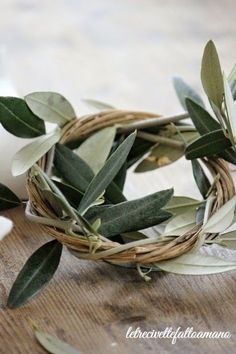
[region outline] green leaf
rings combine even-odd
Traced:
[[[207,134],[209,132],[221,129],[221,127],[219,123],[205,110],[190,99],[186,99],[186,105],[190,116],[196,128],[201,135]],[[219,153],[219,156],[231,163],[236,164],[236,153],[231,149],[233,148],[229,148]]]
[[[147,153],[150,149],[152,147],[157,144],[155,144],[145,140],[138,137],[136,137],[135,141],[128,156],[127,161],[127,168],[128,168],[138,161],[141,157]]]
[[[230,149],[226,149],[218,155],[227,161],[231,163],[236,165],[236,153],[232,148],[228,148]]]
[[[219,243],[223,246],[228,247],[226,248],[236,250],[236,231],[230,231],[232,232],[225,233],[218,236],[214,241],[219,241]]]
[[[73,108],[66,98],[59,93],[51,92],[34,92],[25,96],[25,100],[28,106],[34,114],[43,120],[49,122],[57,124],[61,126],[65,125],[67,123],[71,120],[77,118]]]
[[[190,230],[196,225],[195,218],[196,214],[196,210],[189,210],[189,211],[183,214],[178,215],[170,220],[166,225],[164,235],[171,235],[178,236],[183,234]]]
[[[58,144],[57,143],[55,151],[54,163],[57,170],[60,174],[63,179],[69,184],[83,193],[84,193],[93,179],[94,178],[94,174],[91,168],[87,164],[86,162],[64,145]],[[106,196],[109,201],[113,203],[121,202],[126,200],[118,187],[112,182],[107,189]]]
[[[89,185],[83,197],[79,207],[79,211],[81,214],[92,204],[94,200],[96,200],[98,196],[102,194],[109,184],[111,183],[125,161],[132,146],[136,135],[136,131],[128,136],[125,140],[108,159],[103,167],[93,179]]]
[[[124,162],[126,163],[124,163],[119,171],[115,177],[113,181],[116,186],[122,191],[123,190],[126,179],[127,171],[127,161]]]
[[[191,161],[192,165],[193,175],[196,183],[203,198],[205,199],[206,196],[210,188],[210,183],[200,163],[196,160],[193,160]]]
[[[203,87],[209,99],[220,109],[221,109],[224,91],[223,84],[222,72],[217,52],[214,42],[210,40],[207,44],[204,50],[203,59],[202,57],[201,78]]]
[[[143,229],[156,225],[166,220],[173,215],[167,211],[161,210],[171,198],[173,194],[173,189],[169,189],[149,195],[143,198],[138,199],[121,203],[107,208],[102,209],[101,213],[96,215],[96,219],[98,216],[101,220],[101,225],[99,229],[99,233],[108,237],[111,237],[119,234],[133,231],[137,231]]]
[[[82,101],[88,105],[88,106],[96,109],[100,111],[112,110],[116,108],[115,107],[111,105],[97,100],[87,99],[83,99]]]
[[[236,262],[229,262],[224,260],[217,257],[203,255],[198,253],[189,253],[168,261],[162,261],[155,264],[164,271],[179,274],[199,275],[208,274],[213,274],[220,273],[236,269]]]
[[[116,133],[116,127],[108,127],[97,132],[85,140],[79,147],[76,151],[74,152],[88,164],[95,174],[101,169],[109,155]]]
[[[147,238],[147,236],[140,232],[136,231],[132,232],[124,233],[121,234],[122,241],[125,243],[127,243],[131,242],[136,241]]]
[[[190,98],[195,102],[204,107],[204,104],[200,96],[196,93],[194,89],[185,82],[182,78],[178,77],[174,77],[173,80],[174,87],[179,100],[184,110],[188,110],[187,109],[185,101],[186,98]]]
[[[64,208],[60,199],[57,194],[48,189],[44,189],[40,190],[42,196],[50,206],[54,212],[59,218],[63,217],[63,212]]]
[[[236,141],[236,111],[232,94],[226,77],[223,73],[224,91],[224,96],[226,109],[227,113],[228,121],[227,127],[228,126],[228,134],[232,135],[231,139],[232,143],[235,143]]]
[[[16,207],[20,205],[21,203],[20,199],[6,186],[1,183],[0,184],[0,211]]]
[[[164,210],[165,210],[172,213],[174,215],[179,215],[191,210],[196,210],[197,208],[202,202],[198,200],[191,198],[183,196],[173,196],[171,199],[164,208]]]
[[[234,219],[234,215],[236,204],[236,196],[235,196],[227,202],[215,213],[211,216],[204,226],[202,231],[206,233],[218,233],[222,232],[228,228],[232,223]]]
[[[213,131],[221,129],[221,127],[219,123],[202,107],[192,100],[188,98],[186,100],[186,106],[189,114],[192,120],[194,125],[200,134],[203,135]]]
[[[42,136],[36,139],[32,142],[25,146],[15,154],[13,158],[12,165],[12,172],[13,176],[17,176],[22,174],[26,172],[30,168],[43,156],[59,141],[60,137],[60,131],[56,130],[55,132]]]
[[[193,142],[189,145],[187,147],[185,151],[185,155],[187,159],[194,159],[213,155],[218,154],[223,150],[231,146],[231,144],[230,140],[226,138],[222,130],[217,130],[212,132],[211,132],[204,135],[199,138]]]
[[[83,194],[81,191],[74,187],[68,184],[53,180],[53,181],[63,194],[71,205],[76,209],[77,209],[81,200],[82,200]]]
[[[140,172],[144,172],[156,169],[170,164],[176,161],[184,155],[184,147],[179,148],[167,146],[160,144],[156,144],[151,150],[149,155],[143,160],[139,163],[135,170],[138,174]],[[180,141],[188,142],[192,141],[198,137],[198,133],[194,132],[184,132],[180,134],[175,134],[172,138],[173,140]]]
[[[14,135],[18,137],[25,138],[33,138],[45,134],[45,127],[44,122],[31,112],[24,100],[19,98],[11,97],[0,97],[0,122],[7,131]]]
[[[56,144],[54,163],[57,170],[65,181],[83,193],[87,188],[90,182],[94,178],[94,174],[90,167],[78,156],[65,146],[60,144]]]
[[[23,305],[30,299],[36,295],[42,288],[46,286],[53,276],[59,264],[62,251],[62,245],[56,240],[47,243],[42,246],[35,252],[31,256],[27,261],[22,269],[18,275],[11,289],[9,296],[7,305],[11,308],[15,308],[19,307]]]
[[[230,87],[234,100],[236,99],[236,64],[235,64],[232,69],[228,77],[228,82],[229,80]]]
[[[40,330],[36,329],[34,332],[36,338],[40,344],[44,349],[50,353],[57,354],[82,354],[78,350],[74,348],[70,345],[63,341]]]

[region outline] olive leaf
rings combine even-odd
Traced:
[[[189,98],[187,98],[186,101],[186,107],[192,121],[194,125],[200,134],[203,135],[210,132],[221,129],[221,127],[219,123],[200,105]]]
[[[214,240],[221,244],[223,246],[228,247],[226,248],[236,250],[236,231],[230,231],[232,232],[225,233],[220,235],[216,238]]]
[[[236,165],[236,153],[232,148],[228,148],[230,149],[226,149],[218,155],[227,161],[231,163]]]
[[[173,79],[173,83],[176,93],[181,104],[185,111],[187,109],[185,101],[186,97],[188,97],[190,98],[201,106],[205,107],[204,106],[204,104],[200,96],[196,93],[194,89],[185,82],[182,78],[178,77],[174,77]]]
[[[83,354],[77,350],[67,343],[49,334],[35,328],[34,333],[37,340],[44,349],[50,353],[57,354]]]
[[[212,40],[210,40],[207,44],[204,50],[202,61],[201,72],[201,78],[203,87],[209,99],[220,109],[221,109],[224,91],[223,84],[222,72],[219,59],[216,48]]]
[[[49,122],[58,124],[59,126],[63,126],[71,120],[77,118],[73,108],[66,98],[59,93],[51,92],[34,92],[25,96],[24,98],[28,106],[34,114],[43,120]]]
[[[156,169],[170,164],[176,161],[184,155],[184,146],[176,148],[176,147],[161,145],[163,144],[157,144],[151,148],[150,153],[146,158],[141,161],[135,169],[135,172],[139,173],[140,172],[144,172]],[[173,140],[178,141],[190,142],[194,140],[198,137],[198,133],[194,132],[182,132],[180,137],[180,134],[175,134],[172,138]]]
[[[158,224],[170,218],[172,214],[168,212],[161,209],[163,208],[173,195],[173,189],[169,189],[154,193],[145,197],[138,199],[121,203],[107,208],[103,208],[101,212],[96,214],[96,219],[98,216],[101,220],[101,225],[98,232],[105,236],[110,237],[123,233],[144,229]]]
[[[19,98],[13,97],[0,97],[0,122],[7,131],[14,135],[18,137],[25,138],[33,138],[45,134],[45,127],[44,122],[31,112],[24,100]]]
[[[194,159],[213,155],[218,154],[223,150],[226,149],[231,146],[231,144],[230,140],[226,138],[222,130],[218,130],[211,132],[201,136],[201,137],[196,140],[195,141],[188,145],[185,151],[185,155],[187,159]]]
[[[16,207],[20,205],[21,204],[21,200],[6,186],[1,183],[0,184],[0,211]]]
[[[116,133],[116,127],[109,127],[99,131],[95,133],[84,141],[75,152],[81,158],[88,164],[95,174],[99,171],[104,164],[110,153],[112,146]]]
[[[123,191],[125,182],[126,181],[127,171],[127,161],[125,161],[121,168],[118,172],[113,181],[116,186],[122,191]]]
[[[23,305],[30,299],[36,295],[42,288],[46,286],[53,276],[59,264],[61,256],[62,250],[62,246],[57,240],[53,240],[53,241],[46,243],[33,253],[27,261],[18,275],[11,289],[8,299],[7,305],[11,308],[15,308],[19,307]]]
[[[130,134],[108,159],[102,168],[98,173],[92,180],[87,189],[81,201],[78,211],[82,214],[93,202],[109,185],[117,174],[124,163],[133,144],[136,136],[136,131],[135,133]]]
[[[13,158],[11,170],[13,176],[17,176],[22,174],[26,172],[30,168],[43,156],[59,141],[60,137],[60,130],[58,129],[53,132],[43,136],[37,138],[17,152]]]
[[[228,77],[228,79],[230,87],[234,100],[236,99],[236,64],[235,64],[232,69]]]
[[[192,165],[193,175],[196,183],[203,198],[205,198],[210,188],[210,183],[201,165],[198,161],[199,160],[193,160],[191,161]]]
[[[88,164],[67,147],[57,143],[55,151],[54,163],[57,170],[63,179],[64,180],[73,187],[84,193],[93,179],[94,178],[94,174],[91,168],[87,165]],[[119,188],[112,182],[108,187],[106,192],[106,196],[109,201],[115,204],[126,200]]]
[[[183,214],[178,215],[170,220],[167,224],[165,228],[164,235],[174,235],[176,236],[181,235],[190,230],[196,225],[195,218],[196,214],[196,210],[189,210],[189,211]]]
[[[90,182],[94,178],[94,174],[90,167],[78,156],[68,148],[65,146],[57,143],[55,151],[54,163],[57,170],[60,174],[64,180],[83,193],[87,188]]]
[[[135,141],[128,156],[127,161],[127,168],[128,168],[134,164],[147,153],[150,149],[152,147],[157,144],[140,138],[138,137],[136,137]]]
[[[213,274],[220,273],[236,269],[236,262],[230,262],[214,256],[208,256],[198,253],[189,253],[167,261],[162,261],[154,264],[164,271],[179,274],[199,275],[208,274]]]
[[[198,206],[202,204],[202,201],[197,200],[189,197],[181,196],[173,196],[163,209],[171,213],[176,216],[184,213],[191,210],[196,210]]]
[[[53,192],[49,189],[41,189],[40,192],[42,196],[51,207],[54,212],[59,218],[63,216],[63,211],[64,209],[62,204],[60,198],[58,198],[57,194]]]
[[[227,124],[228,132],[229,135],[231,139],[232,144],[235,144],[236,140],[236,111],[233,98],[230,87],[229,85],[226,77],[224,73],[223,75],[224,89],[224,96],[226,109],[228,120]]]
[[[151,149],[150,154],[139,163],[135,169],[135,173],[140,173],[153,170],[162,167],[166,166],[181,158],[184,154],[184,147],[180,148],[171,147],[167,146],[159,145],[160,144],[157,145]]]
[[[236,204],[236,196],[235,196],[227,202],[218,210],[210,217],[204,226],[202,231],[206,233],[220,233],[227,229],[232,223],[234,220],[234,215]]]
[[[76,209],[77,209],[81,200],[83,196],[83,194],[81,191],[74,187],[66,183],[63,183],[53,179],[53,181],[63,194],[72,206]]]
[[[187,98],[186,101],[186,106],[193,123],[200,134],[203,135],[213,131],[221,129],[221,125],[203,108],[196,103],[192,101],[193,100]],[[219,156],[230,162],[234,164],[236,164],[236,152],[231,149],[233,148],[229,148],[219,153]]]
[[[97,100],[89,99],[83,99],[82,101],[90,107],[95,108],[100,111],[112,110],[116,108],[115,107],[111,105]]]
[[[137,231],[133,231],[133,232],[122,233],[121,236],[122,239],[124,243],[128,243],[134,241],[136,241],[147,238],[147,236],[142,233]]]

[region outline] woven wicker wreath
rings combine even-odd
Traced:
[[[150,265],[159,261],[170,259],[181,255],[192,249],[197,241],[202,228],[202,223],[198,223],[189,231],[180,236],[173,239],[163,237],[163,241],[147,238],[124,245],[101,236],[98,240],[92,240],[77,232],[77,227],[75,223],[74,230],[78,237],[73,237],[65,233],[60,227],[50,226],[46,227],[47,233],[72,250],[74,255],[79,258],[94,260],[100,260],[118,263],[127,263],[143,265]],[[111,110],[96,114],[88,115],[72,121],[63,128],[60,140],[61,144],[68,143],[79,138],[85,139],[95,132],[106,127],[113,125],[128,124],[130,129],[140,126],[144,120],[144,116],[152,126],[158,123],[157,115],[148,113],[116,110]],[[203,162],[210,172],[214,180],[217,175],[218,177],[213,188],[212,193],[216,198],[211,207],[210,216],[214,213],[235,195],[235,189],[234,185],[227,162],[220,158],[203,158]],[[31,215],[27,213],[31,219],[44,224],[45,219],[57,218],[54,211],[42,198],[40,191],[29,176],[27,186],[29,197],[29,208]],[[51,159],[51,154],[46,154],[38,163],[41,168],[45,170],[46,162]],[[216,235],[209,233],[207,239],[213,239]],[[90,246],[95,246],[96,250],[91,252],[94,248]],[[139,122],[137,125],[129,124]],[[37,216],[34,220],[34,215]]]
[[[202,83],[212,110],[206,108],[200,96],[181,79],[177,78],[173,82],[179,99],[186,113],[168,117],[146,112],[120,110],[97,101],[86,101],[99,109],[99,112],[77,118],[74,109],[64,96],[53,92],[37,92],[29,94],[23,99],[11,97],[0,97],[0,122],[9,132],[19,137],[36,139],[17,153],[13,159],[12,168],[13,175],[19,175],[27,172],[27,187],[29,198],[26,208],[26,217],[32,221],[44,225],[46,232],[55,239],[40,247],[29,259],[19,274],[11,290],[8,301],[8,307],[20,307],[51,279],[59,263],[63,244],[75,256],[81,259],[106,262],[127,267],[135,267],[145,280],[149,280],[147,273],[152,270],[159,270],[183,274],[209,274],[236,269],[236,263],[217,257],[203,255],[199,250],[204,245],[216,244],[235,249],[236,232],[225,232],[235,221],[236,196],[234,183],[228,163],[236,165],[236,112],[234,104],[236,97],[236,71],[235,66],[227,79],[222,72],[216,49],[212,41],[206,45],[203,56],[201,75]],[[167,232],[168,225],[187,215],[190,204],[180,205],[177,213],[174,198],[187,198],[173,196],[173,190],[162,191],[134,201],[127,201],[122,192],[127,169],[132,166],[136,166],[136,171],[141,172],[165,166],[185,155],[192,164],[194,178],[204,200],[198,201],[194,200],[191,206],[194,216],[189,226]],[[92,157],[96,156],[101,132],[105,141],[108,130],[113,132],[106,156],[97,172],[90,167],[91,160],[82,157],[77,150],[93,139]],[[0,185],[0,208],[16,206],[21,202],[7,187]],[[46,134],[44,120],[56,124],[56,129]],[[155,227],[156,237],[148,237],[143,229]],[[78,197],[76,207],[72,200],[74,195]],[[113,190],[113,197],[110,199],[109,188]],[[110,226],[103,231],[107,221]],[[117,178],[121,171],[119,184]],[[157,231],[156,225],[162,228]],[[114,228],[115,222],[119,227]]]

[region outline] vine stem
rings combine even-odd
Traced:
[[[185,119],[189,118],[189,114],[187,112],[177,115],[170,116],[164,117],[159,117],[155,118],[147,119],[133,123],[118,127],[118,132],[121,133],[127,133],[132,131],[136,129],[142,129],[151,127],[164,125],[172,122],[176,122]]]

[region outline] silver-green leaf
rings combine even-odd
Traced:
[[[234,100],[236,99],[236,64],[235,64],[232,69],[228,77],[228,79],[230,87]]]
[[[42,347],[50,353],[55,354],[83,354],[67,343],[49,334],[35,328],[34,333],[36,338]]]
[[[231,143],[236,143],[236,110],[232,94],[229,84],[225,75],[226,74],[223,74],[224,90],[225,105],[226,107],[228,119],[228,132],[231,136],[232,133],[231,139]]]
[[[34,92],[25,96],[25,100],[28,106],[34,114],[43,120],[49,122],[57,124],[61,126],[65,125],[68,122],[76,117],[75,111],[69,102],[65,97],[58,93],[52,92]]]
[[[39,137],[29,144],[25,146],[15,154],[12,163],[12,172],[13,176],[17,176],[24,173],[31,167],[45,154],[59,141],[60,137],[60,131],[58,128],[56,131],[46,135]]]
[[[230,231],[232,232],[225,233],[218,236],[215,240],[216,241],[220,243],[221,245],[226,247],[230,249],[236,250],[236,231]]]
[[[170,212],[176,216],[181,214],[192,210],[196,210],[198,206],[202,204],[202,201],[197,200],[189,197],[181,196],[173,196],[169,202],[168,202],[164,208],[165,210]]]
[[[171,219],[167,225],[166,226],[165,230],[164,235],[174,235],[176,236],[181,235],[190,230],[196,225],[195,219],[196,217],[196,211],[194,210],[190,210],[187,212],[179,215]]]
[[[116,108],[115,107],[111,105],[97,100],[89,99],[83,99],[82,101],[88,105],[88,106],[96,109],[100,111],[112,110]]]
[[[81,214],[100,196],[113,180],[116,175],[124,163],[131,149],[134,142],[136,135],[136,131],[128,136],[125,140],[116,150],[110,157],[102,168],[98,173],[92,180],[87,189],[82,199],[78,210]]]
[[[110,153],[115,136],[116,132],[116,127],[108,127],[97,132],[85,140],[79,147],[75,152],[78,155],[90,166],[94,173],[96,173],[101,169],[104,164]]]
[[[200,106],[204,107],[204,104],[201,98],[195,90],[185,82],[182,78],[178,77],[174,77],[173,79],[173,83],[176,93],[181,104],[185,111],[187,111],[186,103],[185,102],[186,98],[190,98],[195,102],[199,104]]]
[[[204,50],[203,59],[202,57],[201,78],[203,87],[209,99],[220,109],[221,109],[224,91],[223,84],[222,72],[219,59],[216,48],[212,40],[210,40],[207,44]]]
[[[199,253],[190,253],[183,255],[172,260],[166,261],[162,261],[155,264],[164,271],[179,274],[199,275],[220,273],[236,269],[236,262],[231,262],[221,259],[217,257],[203,255]]]
[[[226,203],[216,212],[210,217],[206,223],[203,228],[203,232],[208,233],[218,233],[222,232],[228,228],[232,223],[234,219],[234,215],[236,204],[236,196],[235,196]]]

